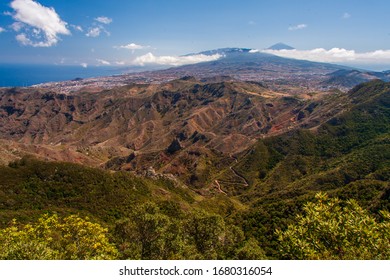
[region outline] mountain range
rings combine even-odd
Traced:
[[[336,88],[345,89],[366,81],[377,79],[387,80],[390,73],[365,72],[336,65],[283,58],[242,48],[225,48],[201,53],[207,55],[220,53],[224,57],[216,61],[200,63],[140,74],[146,79],[152,77],[182,77],[168,82],[131,84],[106,90],[84,88],[65,94],[56,92],[55,88],[24,88],[0,89],[0,129],[2,145],[0,152],[3,163],[19,158],[24,154],[31,154],[43,159],[62,160],[118,170],[129,170],[140,173],[151,167],[162,173],[171,173],[190,185],[214,185],[213,176],[202,174],[210,171],[205,163],[213,158],[229,164],[238,155],[246,151],[260,139],[281,134],[301,128],[313,129],[351,107],[353,100]],[[267,75],[263,83],[251,80],[262,80]],[[83,81],[77,80],[69,83],[79,83]]]
[[[300,93],[280,92],[257,82],[227,81],[200,81],[193,77],[185,77],[165,83],[149,85],[135,84],[94,93],[85,92],[71,95],[60,94],[40,89],[0,89],[0,128],[2,147],[0,152],[3,163],[18,158],[24,154],[31,154],[43,159],[62,160],[118,170],[129,170],[141,173],[151,167],[159,172],[173,174],[188,184],[197,186],[215,184],[207,166],[215,160],[230,164],[236,156],[246,151],[260,139],[281,134],[301,128],[314,129],[331,118],[345,111],[353,105],[353,99],[337,90],[324,92]]]
[[[76,79],[72,81],[48,83],[38,85],[38,87],[65,93],[76,92],[82,89],[86,91],[97,91],[125,85],[132,83],[153,84],[164,83],[187,76],[191,76],[201,81],[220,79],[229,80],[260,82],[272,88],[284,91],[297,89],[309,91],[325,91],[330,89],[337,88],[345,91],[362,82],[378,79],[389,81],[390,77],[389,72],[374,72],[340,65],[285,58],[260,51],[247,48],[222,48],[188,55],[212,55],[219,54],[220,58],[216,60],[187,65],[160,70],[131,73],[107,77],[84,79]],[[268,49],[290,49],[291,47],[282,43],[278,43]]]
[[[330,64],[288,59],[240,48],[227,48],[203,53],[223,55],[219,60],[155,71],[93,80],[81,80],[24,88],[0,88],[0,225],[5,225],[14,217],[27,222],[46,212],[86,214],[107,225],[123,257],[132,257],[131,227],[122,227],[128,218],[142,210],[149,215],[163,216],[172,226],[180,223],[189,224],[213,218],[211,225],[223,223],[219,240],[226,240],[212,255],[196,242],[191,245],[201,258],[248,258],[242,253],[246,245],[264,250],[262,257],[279,258],[277,230],[286,228],[302,210],[305,203],[313,200],[315,193],[320,191],[345,199],[354,198],[377,218],[381,210],[390,210],[390,85],[388,72],[371,72]],[[233,235],[240,242],[229,242]]]

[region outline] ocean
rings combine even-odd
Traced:
[[[29,86],[41,83],[71,80],[78,78],[85,78],[115,75],[125,73],[125,68],[102,66],[96,67],[98,66],[84,68],[80,66],[47,65],[31,65],[9,64],[0,64],[0,87],[22,87]]]

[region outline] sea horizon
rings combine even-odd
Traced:
[[[115,66],[93,66],[83,67],[79,65],[56,65],[34,64],[20,64],[0,63],[0,87],[27,87],[43,83],[67,81],[77,79],[81,79],[110,76],[122,74],[126,72],[127,68]]]

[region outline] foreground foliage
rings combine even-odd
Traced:
[[[180,213],[175,217],[171,217],[165,214],[156,204],[150,203],[140,206],[135,209],[130,218],[118,222],[115,229],[115,234],[118,238],[118,243],[123,253],[123,258],[138,259],[255,259],[262,259],[267,258],[257,241],[252,239],[246,240],[244,232],[239,227],[229,224],[219,215],[196,210],[186,213]]]
[[[112,234],[115,239],[110,242],[107,229],[98,224],[74,215],[60,218],[56,215],[44,214],[37,222],[22,225],[13,220],[8,228],[0,230],[0,259],[68,259],[72,260],[93,259],[153,259],[157,260],[174,259],[261,259],[268,258],[255,238],[247,238],[240,227],[227,223],[220,215],[199,211],[184,213],[177,209],[176,217],[168,216],[165,210],[150,202],[134,208],[129,218],[118,220]],[[296,217],[295,223],[290,224],[286,230],[275,230],[279,242],[276,247],[280,252],[280,257],[287,259],[390,259],[390,214],[386,211],[381,211],[381,220],[377,220],[353,200],[343,201],[337,198],[329,198],[325,193],[317,193],[314,202],[308,202],[303,206],[304,213]]]
[[[74,215],[69,216],[63,219],[59,219],[57,215],[49,215],[45,214],[35,223],[23,225],[18,224],[13,219],[11,226],[0,231],[0,259],[6,259],[11,260],[15,259],[40,260],[63,259],[67,260],[108,259],[114,259],[118,257],[118,252],[114,245],[109,242],[107,235],[107,229],[98,224]]]
[[[304,215],[298,215],[295,224],[289,225],[287,230],[283,231],[278,230],[277,234],[279,237],[280,247],[283,257],[290,259],[319,259],[323,260],[330,259],[390,259],[390,214],[386,211],[381,211],[383,221],[379,222],[353,200],[349,200],[344,202],[336,198],[329,199],[325,193],[320,193],[316,195],[316,201],[307,203],[304,207]]]

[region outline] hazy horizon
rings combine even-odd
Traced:
[[[280,42],[293,46],[296,50],[284,52],[276,50],[273,54],[293,58],[340,64],[372,70],[390,70],[390,33],[387,27],[390,22],[388,15],[390,3],[383,0],[375,0],[368,2],[347,0],[343,1],[287,1],[283,0],[271,1],[256,1],[250,0],[232,1],[160,1],[156,0],[136,1],[118,1],[97,0],[92,2],[85,0],[76,1],[44,0],[8,0],[0,3],[0,63],[20,64],[79,65],[83,67],[104,65],[130,67],[135,66],[158,65],[174,66],[217,59],[217,57],[195,56],[183,61],[181,55],[226,47],[243,47],[256,49],[261,51],[274,44]]]

